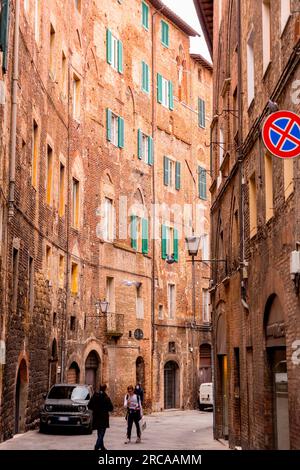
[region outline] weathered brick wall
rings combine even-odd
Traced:
[[[243,448],[262,449],[274,448],[274,421],[272,411],[272,390],[265,338],[264,315],[268,298],[274,293],[278,296],[283,307],[286,331],[286,345],[288,376],[290,434],[290,444],[293,449],[299,448],[299,372],[291,360],[293,342],[299,338],[299,298],[295,294],[289,271],[290,254],[295,248],[298,237],[298,163],[294,162],[294,193],[285,201],[284,196],[283,161],[272,158],[274,199],[274,217],[265,224],[265,190],[264,145],[256,133],[253,139],[253,144],[246,149],[243,156],[243,185],[241,190],[239,176],[233,166],[237,156],[234,140],[235,118],[231,113],[222,113],[214,128],[214,140],[218,140],[220,127],[224,129],[225,145],[230,155],[224,164],[222,185],[218,188],[216,180],[219,169],[219,149],[214,148],[214,182],[212,188],[212,232],[216,236],[211,240],[214,257],[220,257],[220,234],[223,229],[223,253],[228,259],[230,281],[225,288],[221,283],[224,274],[215,272],[216,289],[213,296],[214,316],[214,336],[216,340],[217,307],[220,300],[226,304],[226,319],[229,393],[228,400],[229,443],[231,447],[241,444]],[[283,34],[279,35],[280,11],[280,2],[271,2],[272,25],[271,32],[271,64],[263,77],[261,2],[242,2],[242,41],[240,45],[242,54],[243,128],[244,141],[263,110],[275,87],[296,43],[295,27],[299,14],[295,13],[291,16]],[[235,18],[236,2],[223,2],[223,17],[219,34],[217,9],[215,13],[214,41],[215,47],[215,113],[221,113],[224,108],[235,109],[234,93],[238,78],[236,45],[237,37],[237,26]],[[238,253],[238,262],[244,261],[239,248],[239,239],[234,238],[234,226],[225,222],[233,219],[235,208],[233,201],[236,196],[238,208],[241,192],[244,198],[242,203],[245,243],[245,261],[249,263],[248,278],[244,279],[245,287],[245,299],[249,306],[249,312],[241,306],[241,276],[233,270],[233,252]],[[249,110],[247,98],[247,71],[246,44],[252,25],[255,36],[254,46],[255,64],[255,99]],[[249,202],[249,189],[248,180],[255,171],[256,177],[258,234],[250,239]],[[299,73],[298,66],[290,76],[277,100],[280,109],[289,109],[299,113],[299,109],[291,101],[292,85]],[[216,376],[216,436],[224,436],[220,370],[215,356]],[[235,366],[234,348],[239,348],[240,364],[240,389],[236,390],[237,374]],[[227,56],[220,54],[224,47],[228,52]],[[224,82],[225,78],[230,78],[229,85]],[[232,7],[232,21],[228,14]],[[295,1],[290,8],[295,11]]]

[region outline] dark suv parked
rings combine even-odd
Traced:
[[[66,427],[83,428],[87,433],[91,434],[93,429],[92,416],[92,411],[88,409],[88,404],[92,395],[92,387],[88,385],[57,384],[52,386],[45,398],[45,404],[41,407],[40,418],[40,431],[45,432],[51,428],[58,427]]]

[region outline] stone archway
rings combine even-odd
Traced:
[[[80,383],[80,369],[77,363],[78,362],[73,361],[70,366],[67,373],[67,383],[70,384],[76,384]]]
[[[164,409],[173,409],[180,408],[180,370],[177,362],[173,361],[168,361],[164,367]]]
[[[264,322],[266,349],[266,364],[265,385],[264,396],[265,394],[265,408],[270,411],[266,414],[265,425],[265,431],[271,443],[270,448],[278,450],[290,450],[289,423],[288,388],[288,382],[286,352],[286,343],[284,315],[281,303],[279,298],[275,293],[269,297],[266,306],[264,316]],[[272,407],[267,405],[271,403]]]
[[[15,433],[21,433],[25,432],[26,418],[26,411],[28,392],[28,372],[27,365],[25,359],[22,359],[21,363],[20,363],[17,376],[15,396]]]
[[[88,355],[85,362],[85,383],[93,386],[94,391],[98,390],[100,385],[101,377],[101,362],[100,358],[98,354],[95,350],[92,350]]]

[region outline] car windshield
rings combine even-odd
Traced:
[[[57,387],[53,387],[50,391],[48,397],[50,399],[61,399],[82,400],[86,400],[90,399],[89,391],[87,387],[73,386],[61,386]]]

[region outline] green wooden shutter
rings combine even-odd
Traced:
[[[107,136],[107,140],[111,142],[111,137],[112,139],[111,132],[111,128],[112,112],[111,110],[107,108],[106,111],[106,122]]]
[[[162,238],[161,242],[162,250],[162,259],[166,259],[167,257],[167,228],[163,223],[162,226]]]
[[[169,83],[169,88],[168,86],[169,95],[169,109],[172,110],[174,109],[174,105],[173,90],[173,84],[170,80]]]
[[[131,217],[131,247],[135,250],[137,250],[137,216],[133,215]]]
[[[107,53],[107,62],[110,64],[112,64],[112,34],[110,30],[108,28],[107,31],[106,45]]]
[[[203,168],[199,166],[198,169],[198,178],[199,194],[199,198],[206,200],[207,198],[207,185],[206,170]]]
[[[148,31],[149,26],[148,19],[149,8],[148,7],[143,1],[142,3],[142,24]]]
[[[141,130],[139,128],[138,130],[138,158],[141,159],[142,159],[143,155],[143,134]]]
[[[180,190],[181,184],[181,163],[177,161],[176,162],[176,169],[175,186],[176,190]]]
[[[144,62],[142,62],[142,90],[148,93],[149,91],[149,69],[148,65]]]
[[[199,98],[198,100],[198,104],[199,120],[199,127],[205,128],[205,101]]]
[[[153,165],[153,139],[150,135],[148,138],[148,163],[149,165]]]
[[[124,148],[124,119],[120,117],[118,117],[118,147],[123,148]]]
[[[174,254],[174,259],[177,263],[179,260],[179,237],[178,230],[176,229],[174,229],[174,244],[173,248]]]
[[[164,46],[169,47],[169,25],[165,22],[162,19],[161,24],[161,41]]]
[[[169,185],[169,161],[168,157],[164,156],[164,185],[167,186]]]
[[[118,71],[119,73],[123,73],[123,46],[122,41],[118,40]]]
[[[10,6],[10,4],[9,0],[1,0],[1,6],[0,29],[0,49],[3,53],[2,62],[2,69],[4,73],[7,71],[8,43],[9,35]]]
[[[157,99],[158,103],[162,104],[162,76],[159,74],[157,74]]]
[[[142,253],[144,254],[148,254],[149,249],[148,236],[148,220],[146,219],[142,219]]]

